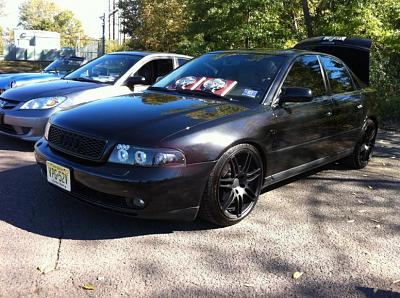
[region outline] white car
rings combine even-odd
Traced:
[[[43,136],[46,124],[50,116],[61,109],[104,98],[122,95],[135,92],[142,92],[155,82],[160,77],[164,76],[174,69],[192,59],[192,57],[177,54],[157,53],[137,51],[133,52],[118,52],[102,56],[80,67],[60,80],[24,86],[6,90],[0,97],[0,134],[34,142]]]

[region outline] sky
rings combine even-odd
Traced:
[[[67,9],[72,11],[75,15],[75,17],[81,21],[86,34],[91,37],[96,38],[101,38],[102,32],[101,21],[99,17],[108,12],[108,0],[52,0],[62,9]],[[0,17],[0,26],[4,28],[12,28],[16,27],[19,21],[18,14],[19,16],[19,6],[25,0],[4,0],[5,4],[5,9],[6,17]]]

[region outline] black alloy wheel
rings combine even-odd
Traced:
[[[374,121],[368,119],[365,124],[363,128],[362,134],[359,142],[357,143],[351,156],[344,160],[350,167],[356,169],[360,169],[366,167],[372,156],[375,145],[375,143],[377,132],[377,127]]]
[[[257,201],[261,191],[263,179],[263,163],[257,150],[252,145],[246,144],[242,144],[229,149],[218,161],[210,177],[200,211],[200,215],[205,219],[221,226],[226,226],[234,224],[240,221],[248,215],[254,207]]]

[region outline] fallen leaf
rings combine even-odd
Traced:
[[[95,290],[95,289],[94,285],[93,285],[89,283],[88,284],[84,284],[82,287],[82,289],[86,290],[90,290],[91,291]]]
[[[364,204],[366,203],[361,200],[358,200],[358,203],[363,204]]]
[[[364,177],[368,177],[369,176],[365,174],[361,175]]]
[[[356,196],[356,193],[354,192],[351,194],[354,196]]]
[[[45,274],[50,272],[54,270],[55,269],[51,266],[39,266],[36,268],[41,274]]]
[[[254,285],[250,284],[246,284],[248,283],[244,284],[244,286],[249,287],[254,287]]]
[[[393,159],[397,159],[396,158],[395,156],[393,156],[389,158]]]
[[[347,220],[348,223],[352,223],[356,221],[353,219],[350,220]]]
[[[292,276],[293,279],[299,279],[303,274],[303,272],[294,272]]]
[[[373,187],[372,186],[368,186],[369,189],[373,189]]]
[[[371,221],[378,223],[382,222],[381,221],[376,219],[371,219]]]
[[[380,225],[379,224],[374,227],[376,228],[380,228],[382,226]]]
[[[98,279],[97,280],[101,281],[104,280],[104,277],[100,276],[96,278]]]
[[[391,283],[395,284],[400,283],[400,279],[396,280]]]
[[[358,210],[359,213],[364,213],[368,211],[364,209],[363,209],[362,210]]]

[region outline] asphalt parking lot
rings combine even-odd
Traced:
[[[190,223],[137,220],[105,212],[64,197],[46,183],[34,162],[33,145],[0,137],[0,297],[75,297],[79,296],[104,297],[145,296],[149,297],[204,296],[238,296],[301,297],[308,296],[331,297],[400,297],[400,133],[380,131],[375,157],[369,166],[361,171],[347,170],[340,164],[331,165],[281,184],[279,188],[272,189],[263,195],[251,216],[236,226],[218,229],[200,221]],[[293,278],[294,271],[303,273],[298,279]]]

